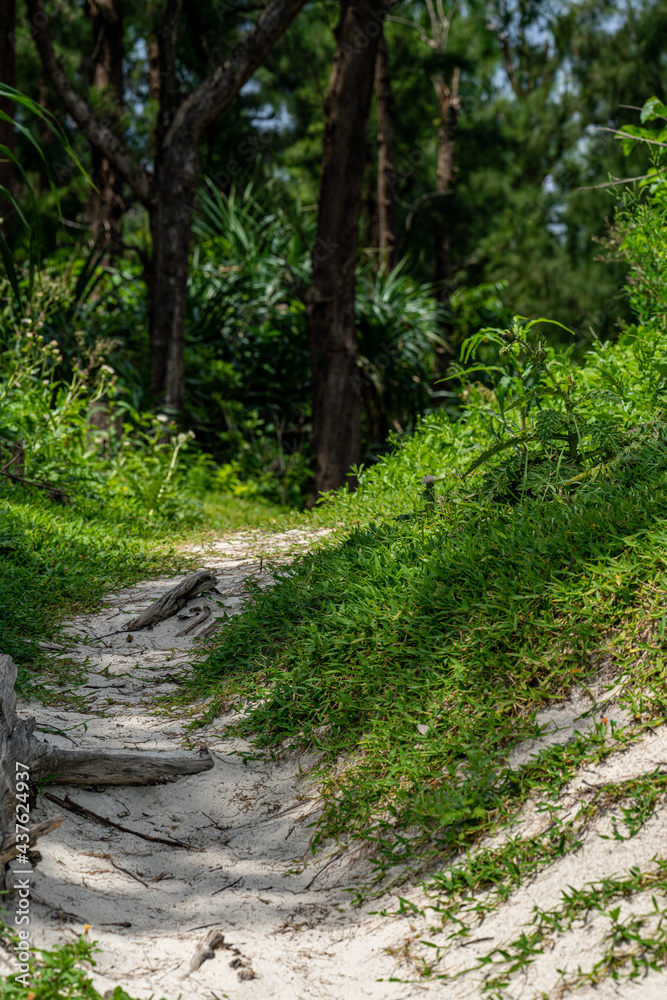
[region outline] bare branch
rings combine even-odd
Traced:
[[[85,99],[81,96],[67,77],[55,54],[46,26],[48,19],[43,10],[40,0],[27,0],[28,13],[32,24],[31,30],[43,65],[60,99],[86,137],[116,168],[144,205],[150,201],[151,193],[150,177],[143,168],[138,165],[110,128],[96,117]]]
[[[443,191],[432,191],[424,194],[417,198],[410,208],[405,225],[406,232],[410,230],[416,215],[424,203],[434,198],[443,197],[452,193],[451,189]]]
[[[388,15],[387,20],[415,28],[419,33],[421,41],[427,44],[432,48],[436,48],[436,43],[428,36],[421,25],[417,22],[413,20],[400,17],[396,15]]]
[[[169,146],[177,132],[186,132],[197,142],[203,131],[234,99],[242,87],[250,78],[305,4],[306,0],[271,0],[254,27],[237,47],[232,56],[216,69],[186,97],[178,109],[165,138],[165,145]],[[170,0],[175,4],[179,0]]]
[[[629,139],[639,142],[644,142],[662,147],[667,147],[667,143],[648,138],[647,136],[635,136],[622,130],[602,126],[598,126],[595,130],[609,132],[622,138]]]
[[[578,187],[576,191],[588,191],[608,188],[619,185],[652,178],[667,171],[667,168],[662,168],[653,172],[638,176],[623,178],[612,178],[610,181],[594,185]]]

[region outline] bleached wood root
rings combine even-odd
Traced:
[[[64,818],[62,814],[58,814],[29,828],[29,845],[31,849],[34,846],[38,839],[56,829],[62,824]],[[17,856],[16,833],[8,833],[0,832],[0,867]]]
[[[149,608],[138,617],[130,621],[124,628],[128,631],[134,631],[152,626],[170,617],[180,611],[190,599],[215,589],[217,582],[216,578],[210,571],[201,570],[182,581],[165,594]]]
[[[10,656],[0,654],[0,863],[4,863],[16,854],[15,830],[17,819],[16,780],[24,780],[33,790],[37,782],[52,778],[63,784],[98,786],[153,784],[209,770],[215,763],[207,750],[201,750],[195,754],[185,752],[169,753],[152,753],[110,750],[66,749],[57,748],[34,736],[35,718],[22,720],[17,716],[15,688],[17,668]],[[30,831],[31,840],[44,835],[59,826],[62,816],[35,825]]]

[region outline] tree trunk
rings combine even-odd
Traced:
[[[184,0],[166,0],[161,4],[158,43],[160,86],[160,103],[155,141],[154,171],[147,170],[123,144],[113,123],[97,116],[69,80],[55,54],[48,29],[49,17],[44,13],[40,0],[25,0],[36,46],[48,76],[67,110],[82,130],[92,137],[99,154],[106,157],[148,211],[153,244],[150,268],[152,393],[158,403],[175,411],[182,407],[184,394],[184,347],[188,260],[193,209],[197,183],[197,150],[205,129],[230,105],[305,4],[306,0],[269,0],[252,28],[248,30],[233,52],[202,81],[186,94],[181,94],[177,62],[178,33]],[[122,0],[97,0],[97,7],[120,11]]]
[[[348,474],[352,465],[359,461],[361,441],[361,407],[360,380],[357,363],[357,335],[355,319],[355,273],[362,185],[365,159],[363,155],[371,100],[377,42],[389,0],[342,0],[337,36],[338,44],[325,106],[327,119],[324,139],[316,243],[312,256],[312,277],[306,300],[306,314],[310,340],[313,421],[314,485],[316,494],[335,489],[347,482],[354,485]]]
[[[453,72],[451,86],[447,85],[443,77],[439,75],[433,80],[439,104],[440,122],[438,139],[437,188],[439,195],[445,195],[453,190],[455,175],[454,155],[455,151],[455,134],[460,106],[459,86],[460,70],[457,66]],[[438,288],[444,288],[452,273],[451,240],[451,230],[449,225],[447,197],[439,197],[438,202],[439,227],[436,233],[434,260],[434,280]]]
[[[395,109],[391,81],[387,44],[383,33],[378,37],[378,45],[375,70],[375,81],[378,121],[378,190],[377,194],[378,210],[380,263],[386,270],[390,270],[395,266],[396,246],[396,163]]]
[[[148,0],[147,7],[147,14],[150,25],[150,32],[146,41],[146,45],[148,76],[148,92],[150,100],[158,102],[160,98],[160,82],[159,49],[158,39],[154,29],[155,10],[153,0]]]
[[[160,150],[156,159],[156,194],[150,217],[152,252],[150,275],[150,316],[151,387],[154,403],[176,414],[183,409],[185,383],[184,370],[187,285],[192,218],[198,179],[196,145],[177,133],[167,151]]]
[[[109,120],[113,129],[118,127],[124,99],[124,84],[123,63],[124,53],[122,0],[90,0],[89,5],[93,42],[93,54],[91,60],[91,85],[100,92],[105,117]],[[123,179],[114,165],[93,144],[92,153],[92,174],[97,191],[93,192],[90,203],[91,211],[93,240],[101,237],[104,243],[109,244],[118,239],[122,217],[125,210],[123,195]]]
[[[147,41],[148,79],[148,86],[149,98],[157,102],[159,100],[160,86],[160,78],[158,48],[157,38],[154,36],[150,36]]]
[[[15,0],[0,0],[0,82],[12,87],[16,86],[15,65],[15,27],[16,15]],[[12,183],[12,161],[0,154],[0,185],[10,191]],[[10,150],[14,148],[14,128],[13,123],[2,120],[0,124],[0,143]],[[14,102],[4,99],[0,100],[0,109],[13,119]],[[4,216],[10,208],[9,202],[0,197],[0,214]]]

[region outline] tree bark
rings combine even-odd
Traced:
[[[150,36],[147,41],[147,52],[149,85],[149,98],[156,101],[159,99],[160,79],[158,45],[156,37]]]
[[[150,24],[150,29],[146,44],[148,79],[148,91],[150,100],[158,102],[160,98],[160,81],[159,50],[158,39],[153,27],[155,15],[155,12],[153,0],[148,0],[147,7],[147,14]]]
[[[123,29],[123,0],[89,0],[89,6],[93,45],[93,53],[91,61],[91,84],[100,94],[104,109],[104,115],[109,121],[113,129],[118,129],[124,101],[124,83],[123,64],[124,52]],[[125,210],[123,195],[123,179],[115,165],[93,144],[92,155],[93,180],[97,189],[91,197],[92,232],[94,241],[102,234],[103,243],[110,244],[119,239],[121,221]]]
[[[184,97],[180,94],[176,70],[176,51],[183,0],[164,0],[158,43],[160,82],[160,104],[155,145],[154,169],[151,173],[137,163],[116,134],[111,123],[99,119],[69,81],[55,55],[40,0],[26,0],[34,38],[43,66],[64,106],[102,156],[106,157],[149,211],[153,250],[149,274],[152,386],[155,403],[177,411],[182,407],[184,395],[184,350],[188,260],[193,209],[198,177],[197,150],[206,127],[230,105],[305,4],[306,0],[271,0],[230,57]]]
[[[326,100],[326,127],[324,139],[316,243],[312,255],[312,280],[306,298],[306,314],[310,340],[313,421],[314,487],[317,494],[337,488],[344,484],[356,485],[349,475],[351,465],[359,461],[361,440],[361,386],[357,362],[357,335],[355,319],[355,276],[365,145],[373,82],[378,37],[390,0],[342,0],[337,36],[338,43]]]
[[[0,82],[12,87],[16,86],[15,59],[15,33],[16,11],[15,0],[0,0]],[[10,191],[12,183],[12,162],[7,157],[0,153],[0,185]],[[0,120],[0,143],[10,150],[14,148],[14,128],[13,121]],[[14,102],[3,98],[0,101],[0,109],[13,119],[14,107]],[[0,196],[0,213],[4,216],[10,207],[9,203]]]
[[[390,271],[395,266],[396,248],[396,153],[395,108],[392,87],[387,44],[383,32],[378,39],[375,72],[375,82],[378,122],[378,192],[379,252],[381,266]]]
[[[453,72],[450,86],[446,83],[443,76],[437,75],[433,81],[438,101],[440,116],[438,140],[437,181],[436,188],[439,195],[445,196],[452,191],[455,179],[455,134],[460,106],[459,86],[460,70],[457,66]],[[438,288],[444,288],[452,273],[451,232],[448,219],[447,201],[446,197],[438,197],[439,229],[436,233],[434,260],[434,280]]]
[[[191,225],[198,180],[197,158],[195,145],[180,136],[166,155],[157,159],[155,203],[150,212],[152,244],[150,299],[151,386],[153,399],[162,407],[175,413],[183,409],[185,387],[184,370],[185,348],[185,326]]]

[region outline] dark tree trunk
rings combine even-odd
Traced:
[[[103,104],[105,117],[109,120],[112,129],[117,128],[122,111],[124,96],[123,58],[124,54],[122,0],[90,0],[89,6],[93,43],[93,54],[91,60],[91,85],[104,93]],[[94,144],[92,154],[92,174],[97,191],[93,192],[90,205],[91,209],[93,240],[100,238],[109,245],[118,239],[125,206],[123,195],[123,179],[117,169]]]
[[[324,140],[316,243],[312,256],[312,280],[307,294],[306,313],[310,339],[313,420],[314,484],[316,494],[335,489],[347,482],[354,484],[348,476],[351,466],[359,461],[361,440],[361,385],[357,362],[357,335],[355,319],[355,274],[362,186],[365,159],[363,155],[371,100],[377,43],[389,0],[342,0],[337,36],[338,44],[325,106],[327,119]]]
[[[182,410],[184,399],[185,320],[191,225],[198,178],[196,148],[192,141],[182,136],[183,141],[171,145],[167,153],[157,157],[156,188],[155,204],[150,213],[150,220],[153,251],[150,268],[150,314],[152,395],[155,403],[173,412]]]
[[[160,96],[160,82],[159,49],[157,36],[154,30],[155,9],[152,0],[148,0],[147,7],[147,13],[151,27],[146,43],[148,78],[148,88],[149,98],[158,103]]]
[[[148,76],[149,80],[149,97],[156,102],[159,98],[160,86],[160,73],[159,68],[158,45],[157,40],[155,36],[150,36],[147,42]]]
[[[15,29],[16,13],[15,0],[0,0],[0,82],[12,87],[16,86],[15,67]],[[0,154],[0,185],[10,191],[12,186],[12,161]],[[13,123],[2,120],[0,124],[0,143],[10,150],[14,148],[14,128]],[[0,102],[0,109],[13,119],[14,103],[2,98]],[[0,214],[5,215],[10,207],[6,199],[0,198]]]
[[[161,4],[158,48],[160,85],[158,123],[155,138],[154,172],[148,172],[123,145],[112,122],[98,118],[67,77],[55,55],[40,0],[27,0],[27,9],[34,28],[34,38],[42,63],[59,97],[80,128],[88,134],[101,155],[107,158],[149,213],[152,238],[152,259],[148,268],[151,302],[150,332],[153,394],[156,401],[174,411],[182,408],[184,383],[184,348],[188,261],[192,216],[198,176],[197,151],[205,129],[230,105],[302,8],[307,0],[271,0],[228,58],[185,95],[180,92],[176,61],[179,24],[184,0],[166,0]],[[122,0],[104,0],[104,6],[119,10]],[[158,83],[152,65],[152,88]]]
[[[437,191],[442,197],[438,197],[438,210],[439,224],[435,242],[434,267],[434,280],[438,288],[445,290],[452,273],[451,228],[449,224],[449,214],[446,195],[452,191],[455,179],[455,135],[460,105],[459,87],[460,69],[454,68],[451,85],[447,85],[442,75],[433,79],[439,105],[440,123],[438,140]]]
[[[375,82],[378,122],[378,189],[377,194],[380,262],[385,269],[390,270],[394,267],[396,254],[396,163],[395,109],[392,88],[387,45],[383,33],[378,38],[375,72]]]

